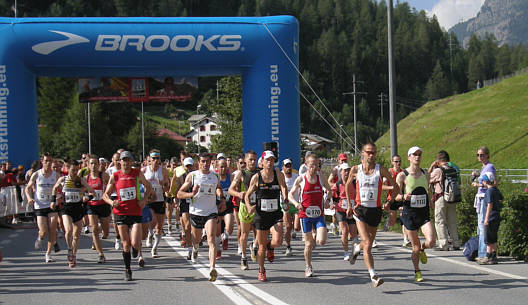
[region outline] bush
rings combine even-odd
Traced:
[[[476,236],[478,223],[478,217],[476,211],[474,207],[474,198],[478,188],[473,187],[469,184],[462,184],[462,202],[457,203],[457,217],[458,227],[457,225],[460,240],[463,245],[470,237]]]

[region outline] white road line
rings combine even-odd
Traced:
[[[488,268],[478,265],[464,262],[444,257],[437,256],[428,252],[427,255],[430,258],[435,258],[447,262],[459,265],[476,269],[481,271],[498,275],[518,280],[527,280],[528,278],[508,273]],[[385,243],[377,242],[378,245],[382,245],[394,248],[403,252],[412,253],[412,250],[402,248],[397,246],[393,246]]]
[[[223,293],[237,304],[254,304],[243,297],[231,287],[227,285],[231,283],[245,290],[251,294],[270,304],[277,305],[286,305],[288,304],[251,284],[228,271],[217,264],[216,269],[221,277],[225,280],[219,279],[212,283]],[[187,257],[187,250],[181,250],[181,244],[172,237],[162,237],[175,251],[177,253],[183,257]],[[208,262],[199,258],[197,263],[194,264],[189,261],[195,268],[207,278],[209,278],[209,269],[207,268]]]

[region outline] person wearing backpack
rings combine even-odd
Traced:
[[[455,167],[449,165],[449,155],[446,151],[442,150],[437,153],[435,161],[431,165],[428,170],[431,175],[430,180],[433,190],[433,198],[435,213],[435,226],[438,237],[436,250],[443,251],[460,249],[460,243],[457,226],[456,203],[461,201],[461,197],[459,179],[459,174]],[[452,247],[448,243],[448,236],[451,236],[452,242]]]

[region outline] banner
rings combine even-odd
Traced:
[[[198,80],[194,77],[177,77],[170,76],[166,77],[146,78],[124,78],[120,77],[108,78],[83,78],[78,80],[79,102],[84,103],[100,101],[113,102],[184,102],[192,99],[192,95],[198,87]]]

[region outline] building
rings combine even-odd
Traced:
[[[320,150],[325,150],[329,151],[331,148],[331,146],[335,144],[335,142],[331,140],[315,134],[311,134],[301,133],[300,136],[302,142],[307,150],[313,151]]]
[[[189,142],[187,138],[180,135],[168,129],[164,128],[160,128],[156,130],[156,136],[160,137],[163,136],[171,139],[175,141],[183,147],[185,147],[188,142]]]
[[[199,114],[197,115],[192,115],[188,120],[190,124],[190,131],[185,136],[188,142],[193,142],[209,149],[211,146],[211,137],[214,135],[220,134],[222,133],[218,130],[217,119],[216,115],[210,116],[203,114]]]

